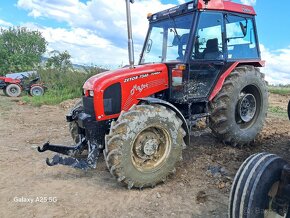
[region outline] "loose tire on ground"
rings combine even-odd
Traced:
[[[69,123],[69,131],[73,140],[76,144],[79,142],[78,129],[78,125],[76,121],[73,121]],[[71,111],[79,110],[79,111],[83,110],[83,104],[81,99],[78,101],[77,101],[75,105],[70,109],[69,113],[73,112]]]
[[[255,139],[256,135],[261,131],[266,117],[268,105],[268,90],[262,73],[260,73],[259,69],[252,66],[242,66],[244,67],[239,67],[234,70],[225,81],[222,89],[210,104],[209,110],[211,114],[209,120],[210,127],[215,135],[226,144],[232,145],[234,146],[248,144]]]
[[[153,187],[160,182],[164,182],[170,174],[175,172],[175,166],[178,161],[182,159],[182,149],[186,147],[183,138],[186,134],[182,127],[182,122],[172,110],[160,105],[134,105],[128,112],[122,112],[117,121],[111,124],[110,132],[105,139],[105,146],[104,155],[107,166],[111,174],[116,177],[118,181],[126,185],[130,189],[133,187],[138,188],[149,187]]]
[[[232,187],[230,195],[229,208],[229,218],[251,218],[253,217],[258,218],[271,217],[274,212],[270,210],[269,206],[271,206],[271,201],[275,196],[275,191],[277,191],[277,182],[279,181],[283,167],[287,162],[281,158],[275,155],[266,153],[259,153],[251,156],[243,163],[235,177]]]
[[[44,93],[44,88],[40,86],[34,86],[30,88],[30,95],[33,96],[42,96]]]
[[[12,97],[16,97],[20,96],[21,92],[21,87],[15,84],[9,84],[6,88],[4,94],[6,91],[7,96]]]

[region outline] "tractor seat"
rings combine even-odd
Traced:
[[[212,39],[209,39],[206,44],[206,47],[202,54],[202,57],[205,59],[220,59],[222,57],[222,53],[220,51],[218,47],[218,39],[216,38]]]

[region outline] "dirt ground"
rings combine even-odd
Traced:
[[[227,208],[229,192],[232,180],[241,163],[252,153],[266,151],[278,154],[289,160],[290,148],[290,123],[287,119],[285,112],[289,96],[270,95],[271,108],[280,108],[279,113],[269,112],[266,124],[262,132],[251,145],[243,148],[232,148],[217,142],[209,130],[193,133],[191,145],[184,152],[184,159],[177,169],[176,175],[169,179],[165,184],[161,184],[154,188],[149,188],[142,190],[128,190],[117,183],[107,170],[102,157],[98,163],[97,169],[86,172],[63,166],[48,167],[45,163],[45,158],[54,156],[50,152],[38,153],[36,149],[38,145],[42,145],[46,141],[63,144],[72,144],[65,119],[65,115],[72,102],[67,102],[57,106],[43,106],[38,108],[23,104],[19,99],[7,98],[0,93],[0,100],[0,200],[0,217],[136,217],[227,217]],[[214,169],[221,169],[214,173]]]

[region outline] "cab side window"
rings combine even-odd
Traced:
[[[222,26],[223,19],[222,14],[218,13],[205,12],[200,15],[198,27],[195,38],[195,42],[194,49],[192,56],[193,59],[199,59],[212,60],[223,59],[223,55],[222,36],[223,24]]]
[[[228,53],[228,59],[241,59],[258,58],[258,53],[254,28],[253,21],[251,18],[246,18],[238,16],[228,15],[225,17],[226,27],[226,32],[227,38],[226,38]]]

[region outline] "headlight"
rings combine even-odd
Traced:
[[[89,91],[89,96],[94,97],[94,91],[92,90]]]

